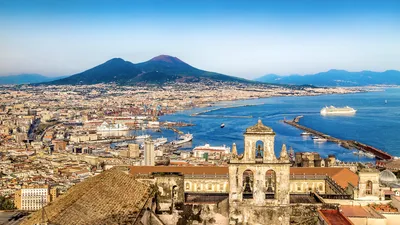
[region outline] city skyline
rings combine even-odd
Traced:
[[[49,76],[72,75],[116,57],[135,63],[142,62],[158,55],[165,54],[175,56],[195,67],[234,76],[250,79],[271,73],[283,75],[294,74],[308,74],[335,69],[354,71],[370,70],[375,71],[400,70],[397,60],[400,56],[400,32],[396,27],[399,21],[400,3],[395,1],[308,1],[254,2],[250,4],[243,1],[200,1],[194,2],[172,1],[120,1],[116,3],[109,1],[80,1],[57,2],[39,0],[34,2],[0,1],[0,24],[5,32],[0,37],[0,48],[5,49],[0,56],[0,76],[24,73],[37,73]]]

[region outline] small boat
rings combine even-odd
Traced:
[[[220,127],[223,128],[225,127],[225,124],[223,122]]]
[[[387,104],[387,102],[389,101],[385,100],[385,104]]]
[[[312,140],[314,140],[314,142],[326,142],[327,140],[323,138],[317,138]]]
[[[375,155],[369,152],[366,152],[365,155],[366,157],[371,158],[375,158]]]
[[[318,139],[320,137],[316,136],[312,136],[312,139]]]
[[[308,136],[313,135],[311,133],[307,132],[303,132],[302,131],[301,136]]]

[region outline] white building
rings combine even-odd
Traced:
[[[144,165],[147,166],[154,166],[155,164],[155,159],[154,142],[151,140],[145,140],[144,145]]]
[[[50,200],[50,196],[49,189],[47,185],[42,185],[40,186],[24,187],[16,192],[15,199],[16,207],[21,210],[35,211],[40,209],[47,204]]]

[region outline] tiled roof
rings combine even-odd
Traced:
[[[152,193],[150,186],[137,181],[134,177],[130,176],[119,170],[114,168],[86,180],[69,189],[67,193],[45,207],[46,219],[49,224],[55,224],[62,225],[71,224],[78,225],[89,224],[93,225],[108,224],[132,224]],[[36,224],[40,223],[42,219],[42,209],[31,215],[28,219],[24,220],[21,225]]]
[[[178,172],[184,174],[198,174],[215,175],[213,174],[222,175],[226,175],[230,172],[227,166],[169,166],[130,166],[130,174],[149,174],[155,172],[163,172],[167,173]],[[290,168],[290,174],[301,175],[327,175],[331,177],[338,184],[345,189],[347,187],[349,182],[355,186],[358,186],[358,175],[354,173],[347,168],[333,168],[315,167],[313,168]]]
[[[379,214],[368,207],[366,206],[358,206],[342,205],[341,208],[341,210],[344,216],[349,217],[360,217],[379,218],[385,218]]]
[[[221,175],[225,175],[229,173],[228,168],[229,167],[223,166],[220,167],[216,166],[163,166],[131,166],[130,169],[130,174],[134,175],[141,174],[149,174],[155,172],[173,173],[178,172],[184,174],[198,174],[215,175],[213,174]]]
[[[337,210],[328,209],[326,210],[319,210],[319,212],[322,216],[327,224],[332,225],[353,225],[353,223],[341,213]]]
[[[306,175],[327,175],[330,177],[338,184],[345,189],[348,185],[348,183],[350,183],[355,186],[358,186],[358,179],[359,179],[358,175],[351,171],[347,168],[324,167],[317,167],[309,168],[301,167],[298,167],[294,168],[290,168],[290,174],[301,175],[305,174]]]

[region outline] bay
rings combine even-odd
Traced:
[[[338,95],[330,95],[291,97],[277,97],[226,102],[219,102],[209,107],[192,109],[161,117],[160,121],[179,121],[196,124],[192,127],[183,127],[179,129],[193,134],[194,138],[191,146],[186,146],[187,150],[200,145],[208,144],[215,146],[237,144],[238,152],[243,152],[243,134],[246,128],[255,124],[259,118],[266,125],[272,128],[276,132],[275,145],[275,152],[278,157],[282,144],[293,148],[295,152],[319,152],[323,158],[333,153],[341,161],[359,161],[366,162],[375,160],[369,158],[356,156],[349,150],[343,148],[334,143],[327,142],[320,144],[315,143],[309,138],[304,138],[299,135],[302,131],[281,122],[284,118],[291,119],[299,115],[303,115],[300,124],[341,139],[355,140],[381,149],[395,156],[400,156],[400,140],[399,136],[400,126],[400,88],[389,88],[380,92],[372,92]],[[338,107],[349,106],[355,108],[358,112],[353,116],[321,116],[319,112],[324,106],[332,105]],[[154,137],[163,136],[174,139],[176,135],[171,131],[163,131],[163,133],[151,133]],[[219,128],[222,123],[226,124],[224,128]],[[191,114],[205,112],[197,116]]]

